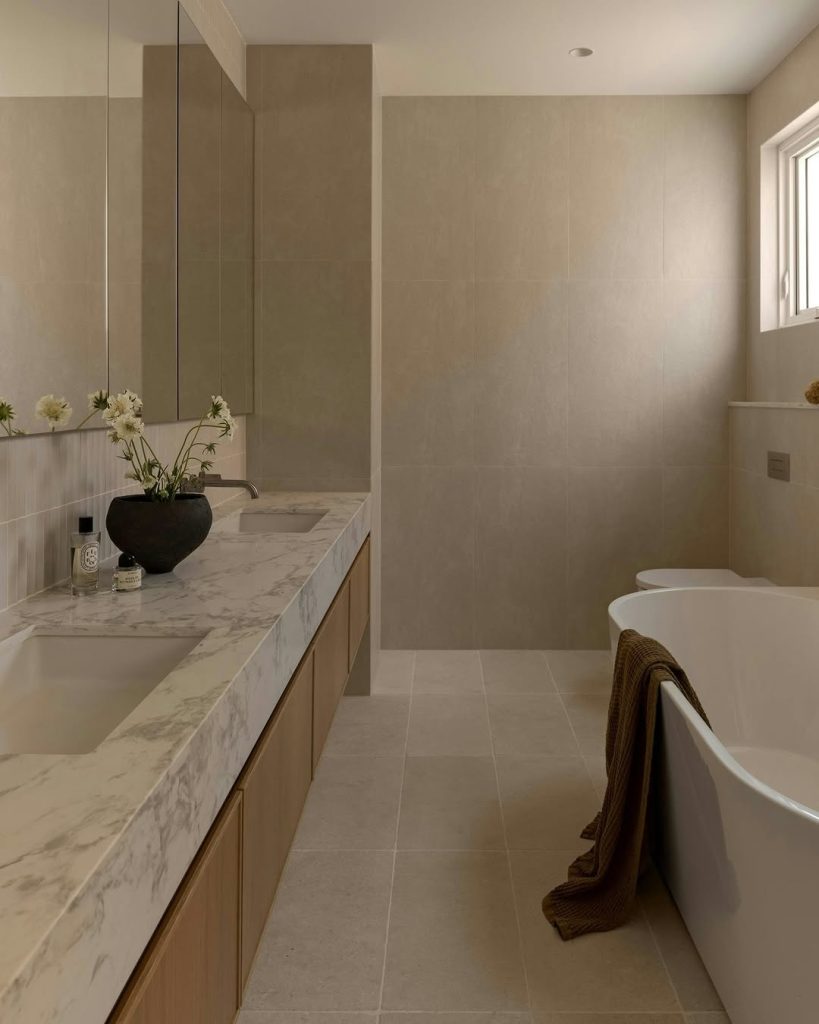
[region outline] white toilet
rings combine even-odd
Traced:
[[[685,587],[725,587],[776,586],[770,580],[761,577],[753,578],[742,577],[728,569],[655,569],[638,572],[635,582],[638,590],[646,590]]]

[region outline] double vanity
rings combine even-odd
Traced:
[[[0,615],[0,812],[4,825],[0,848],[0,1019],[6,1024],[183,1023],[190,1020],[229,1024],[234,1018],[317,761],[351,672],[363,678],[368,672],[370,498],[356,494],[265,495],[257,501],[239,497],[218,510],[207,542],[169,576],[147,578],[142,591],[72,599],[62,590],[47,591]]]

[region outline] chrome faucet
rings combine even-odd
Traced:
[[[243,488],[247,490],[253,499],[259,498],[259,490],[251,481],[243,479],[224,479],[221,474],[200,472],[197,476],[190,479],[185,489],[201,493],[208,487],[233,488]]]

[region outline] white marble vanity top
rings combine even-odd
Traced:
[[[258,500],[236,499],[216,510],[214,526],[205,544],[168,576],[148,576],[140,592],[72,598],[62,589],[45,592],[0,614],[0,641],[32,625],[94,633],[206,633],[196,648],[92,753],[79,755],[0,755],[0,1020],[5,1024],[103,1024],[345,576],[370,527],[370,502],[364,494],[265,494]],[[236,533],[227,519],[249,505],[255,509],[328,509],[328,513],[311,532],[303,534]]]

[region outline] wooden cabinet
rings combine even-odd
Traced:
[[[350,573],[349,656],[348,669],[351,670],[365,632],[370,612],[370,541],[368,537],[357,556]]]
[[[339,701],[347,681],[349,660],[349,629],[350,585],[348,579],[342,587],[326,616],[318,632],[315,642],[313,729],[313,767],[317,764],[325,742]]]
[[[225,806],[199,853],[183,885],[165,916],[110,1019],[114,1024],[232,1024],[239,1002],[239,920],[241,796],[235,793]]]
[[[303,662],[264,732],[237,785],[243,796],[242,850],[243,855],[241,966],[241,983],[244,988],[312,778],[313,655],[311,651]]]

